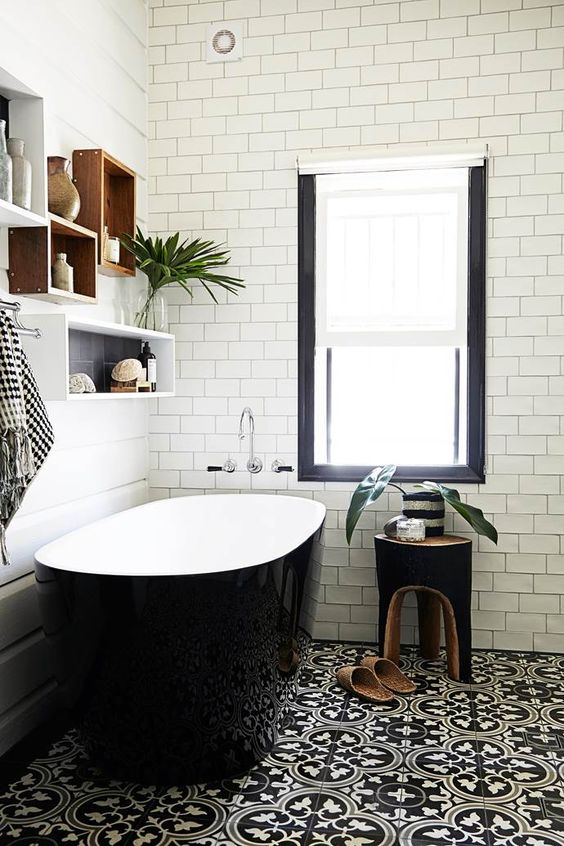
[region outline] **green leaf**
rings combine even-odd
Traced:
[[[350,545],[353,532],[361,515],[367,507],[378,499],[385,489],[397,469],[395,465],[386,465],[381,468],[375,468],[360,482],[352,496],[347,514],[346,523],[346,533],[347,543]]]
[[[490,539],[493,543],[497,545],[498,539],[498,533],[494,526],[485,518],[482,510],[460,500],[460,496],[457,490],[449,488],[439,483],[427,481],[423,483],[423,487],[441,494],[444,500],[456,510],[469,524],[477,533]]]
[[[230,252],[221,248],[225,245],[197,238],[191,241],[185,240],[180,243],[180,232],[169,236],[164,243],[162,237],[145,237],[138,226],[135,238],[125,233],[121,239],[121,243],[135,258],[136,267],[147,276],[150,288],[154,292],[170,284],[177,283],[192,296],[192,291],[185,283],[189,280],[199,280],[212,300],[218,302],[212,286],[217,286],[232,294],[238,294],[238,289],[246,287],[243,280],[213,271],[224,267],[230,262]]]

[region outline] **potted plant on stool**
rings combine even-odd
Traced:
[[[391,481],[396,470],[395,464],[375,469],[361,481],[353,494],[347,514],[346,534],[349,545],[358,520],[365,509],[379,498],[389,484],[402,492],[404,502],[403,517],[419,516],[424,520],[426,536],[423,543],[397,543],[391,530],[375,538],[377,579],[379,592],[379,633],[380,655],[398,664],[400,655],[400,618],[403,599],[407,592],[414,591],[417,597],[421,652],[424,658],[436,660],[439,654],[440,630],[440,612],[442,607],[444,620],[448,671],[451,678],[466,682],[471,680],[471,583],[472,577],[471,540],[451,535],[442,537],[444,530],[444,503],[451,505],[477,533],[497,543],[498,536],[495,527],[485,518],[481,509],[462,502],[458,492],[439,483],[427,481],[417,486],[422,492],[413,495]]]
[[[433,481],[426,481],[414,487],[424,489],[422,493],[409,493],[391,480],[398,467],[392,464],[374,468],[359,484],[354,492],[348,509],[346,521],[346,535],[349,546],[353,532],[361,515],[365,509],[379,498],[388,485],[400,491],[403,497],[403,516],[407,517],[420,516],[425,522],[427,536],[442,535],[444,531],[444,501],[452,506],[455,511],[463,517],[478,534],[488,537],[496,545],[498,538],[497,530],[485,517],[481,509],[461,501],[458,491]]]

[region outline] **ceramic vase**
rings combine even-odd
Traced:
[[[73,280],[73,268],[67,262],[67,253],[57,253],[55,262],[52,269],[52,280],[53,286],[61,290],[64,290],[72,293],[74,289]]]
[[[5,120],[0,120],[0,200],[12,203],[12,161],[8,153],[7,148],[5,131],[6,129],[6,124]]]
[[[12,202],[17,205],[25,209],[31,209],[31,203],[32,172],[31,163],[24,157],[24,141],[16,138],[10,138],[7,142],[7,146],[8,152],[12,160]]]
[[[80,196],[69,174],[70,161],[63,157],[53,156],[48,158],[48,205],[49,211],[73,222],[80,212]]]

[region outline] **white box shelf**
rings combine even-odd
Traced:
[[[175,335],[120,324],[73,317],[65,313],[32,315],[25,313],[26,324],[40,329],[41,339],[23,336],[22,343],[36,378],[43,400],[50,401],[92,402],[99,400],[133,400],[141,398],[150,399],[175,396]],[[149,341],[151,348],[157,359],[157,391],[149,393],[114,393],[103,391],[91,394],[70,394],[68,388],[70,369],[70,334],[72,330],[116,339],[123,338],[139,341],[139,351],[142,341]]]
[[[9,137],[21,138],[25,144],[25,155],[32,165],[32,187],[31,210],[25,210],[14,204],[0,201],[0,227],[22,227],[43,226],[47,225],[47,167],[45,150],[44,108],[43,99],[22,82],[0,67],[0,96],[8,101]]]

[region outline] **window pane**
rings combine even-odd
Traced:
[[[459,395],[466,395],[466,363],[464,357],[457,356],[455,348],[341,347],[331,349],[329,372],[328,429],[323,434],[324,443],[316,443],[316,460],[332,464],[371,465],[394,463],[401,465],[447,465],[466,462],[465,438],[460,438],[457,404]],[[327,361],[326,350],[316,350],[316,384],[324,385],[321,362]],[[316,401],[316,415],[325,416],[321,407],[326,401],[325,394]],[[457,365],[461,372],[457,381]]]

